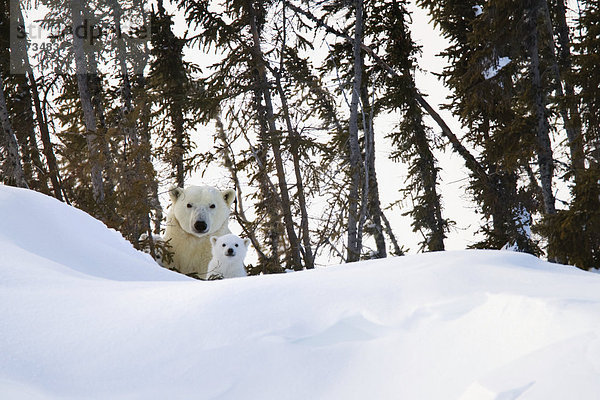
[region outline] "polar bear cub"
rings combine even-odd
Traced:
[[[213,235],[210,239],[212,246],[212,258],[208,266],[208,277],[214,277],[231,278],[247,276],[243,263],[250,243],[250,239],[242,239],[238,236],[234,234],[229,234],[218,237]]]

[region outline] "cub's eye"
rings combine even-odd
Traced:
[[[217,206],[215,204],[211,204],[210,207],[212,209],[213,209]]]
[[[235,244],[235,247],[239,247],[238,244]]]
[[[192,208],[192,206],[189,202],[187,205],[187,208]]]
[[[222,247],[226,247],[226,244],[222,244]]]

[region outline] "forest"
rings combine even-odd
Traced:
[[[259,257],[249,273],[273,273],[314,268],[323,258],[346,262],[403,255],[407,250],[388,216],[401,211],[411,218],[411,229],[422,236],[419,252],[443,251],[452,220],[446,215],[439,185],[440,165],[436,153],[454,153],[468,173],[467,193],[480,217],[480,239],[470,247],[482,249],[509,248],[584,269],[600,268],[600,5],[597,0],[416,0],[450,45],[440,54],[447,62],[439,81],[452,93],[444,105],[462,124],[461,132],[454,131],[415,83],[421,47],[412,36],[409,0],[227,1],[182,0],[146,2],[139,0],[0,0],[0,176],[3,183],[41,192],[87,212],[117,230],[137,248],[168,255],[168,245],[153,242],[152,236],[164,231],[164,213],[159,196],[173,186],[185,187],[190,176],[216,164],[228,173],[225,185],[238,191],[233,216]],[[375,170],[375,148],[386,143],[390,160],[408,169],[406,180],[398,187],[397,204],[383,204],[380,195],[387,171]],[[200,126],[211,132],[214,147],[206,150],[195,145]],[[397,123],[392,130],[376,123],[384,113],[394,113]],[[203,56],[208,66],[200,66],[185,56],[190,50]],[[556,196],[558,187],[567,189],[568,197]]]

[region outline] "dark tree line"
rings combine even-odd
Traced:
[[[405,251],[387,216],[401,211],[412,219],[412,229],[422,235],[421,251],[443,251],[451,222],[445,213],[439,186],[439,151],[453,152],[460,156],[469,175],[468,189],[482,217],[482,239],[473,248],[511,248],[587,269],[600,266],[600,133],[598,111],[600,95],[600,9],[597,2],[578,0],[578,10],[569,10],[563,0],[418,1],[451,44],[442,55],[448,62],[440,77],[451,93],[447,106],[461,122],[464,134],[452,131],[414,82],[421,48],[412,39],[408,1],[283,1],[234,0],[226,2],[186,0],[148,5],[138,0],[43,0],[49,11],[40,24],[61,33],[51,39],[52,45],[33,51],[24,37],[23,3],[0,0],[0,140],[3,183],[37,190],[83,209],[123,233],[134,245],[154,250],[151,233],[160,233],[163,213],[159,199],[162,188],[185,185],[188,177],[218,162],[226,171],[239,196],[233,214],[260,257],[252,273],[268,273],[313,268],[318,258],[334,256],[346,261],[400,255]],[[408,168],[407,180],[398,184],[398,202],[387,207],[381,202],[382,172],[376,169],[376,148],[390,146],[389,159]],[[213,148],[195,148],[197,131],[212,131]],[[202,69],[187,58],[189,50],[205,54]],[[385,114],[397,119],[395,128],[387,131],[378,121]],[[568,187],[569,198],[556,198],[557,187]],[[168,9],[185,19],[185,26],[175,26],[176,14]]]

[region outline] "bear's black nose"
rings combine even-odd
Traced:
[[[227,255],[233,255],[234,253],[234,252],[233,248],[229,248],[227,251]]]
[[[202,233],[206,231],[207,230],[207,226],[206,222],[202,221],[196,221],[194,225],[194,228],[197,232]]]

